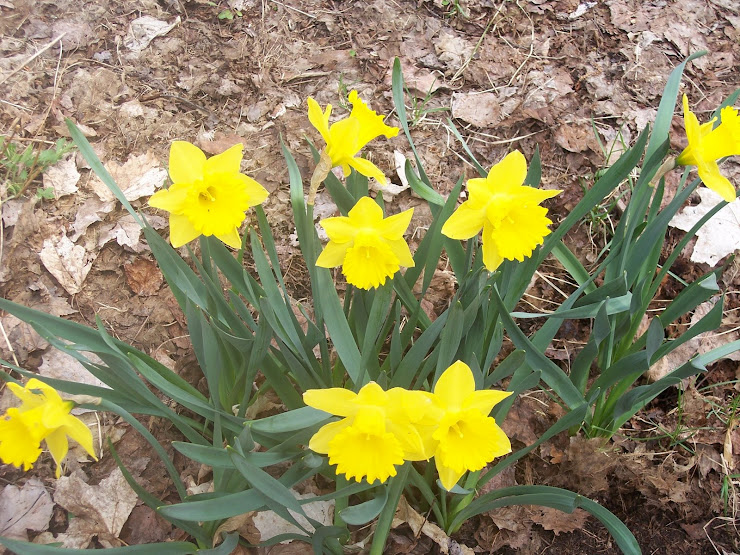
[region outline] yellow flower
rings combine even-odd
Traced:
[[[4,462],[26,470],[31,469],[41,452],[40,441],[45,442],[57,466],[56,477],[61,475],[61,463],[68,453],[68,436],[78,442],[91,456],[97,460],[94,452],[92,434],[85,424],[69,413],[75,404],[70,401],[64,401],[53,388],[34,378],[28,381],[25,387],[9,382],[8,387],[23,402],[20,408],[9,408],[0,419],[0,458]]]
[[[318,103],[312,97],[308,98],[308,113],[310,122],[320,133],[326,143],[325,153],[331,158],[332,167],[341,166],[345,175],[349,175],[351,167],[363,175],[374,178],[384,186],[387,181],[381,170],[368,160],[356,156],[367,143],[381,135],[387,138],[395,137],[399,133],[399,128],[387,126],[383,121],[383,116],[370,109],[359,97],[357,91],[352,90],[348,98],[353,107],[349,116],[329,126],[329,119],[332,109],[331,104],[327,105],[326,109],[323,113]]]
[[[425,441],[415,427],[415,422],[422,421],[433,403],[431,395],[421,391],[411,391],[395,388],[385,392],[376,382],[370,382],[361,388],[358,394],[344,388],[317,389],[305,391],[303,398],[307,405],[345,418],[325,425],[310,439],[309,448],[318,453],[329,455],[329,464],[337,464],[337,473],[359,481],[365,476],[370,484],[379,479],[382,483],[397,473],[395,466],[406,460],[420,460],[429,458],[431,454],[431,437]]]
[[[453,364],[441,375],[434,388],[434,401],[440,410],[438,426],[432,435],[437,444],[434,456],[440,480],[445,489],[450,490],[466,471],[478,471],[495,458],[511,452],[511,445],[509,439],[489,414],[494,406],[512,393],[489,390],[475,391],[475,382],[470,368],[464,362],[458,361]]]
[[[349,212],[347,217],[332,217],[324,219],[319,223],[325,230],[330,240],[316,261],[317,266],[327,268],[341,266],[348,283],[363,289],[375,288],[384,284],[387,278],[392,276],[402,267],[414,267],[414,261],[403,235],[409,225],[413,212],[413,208],[384,219],[382,209],[369,197],[362,197]]]
[[[727,178],[720,174],[717,160],[727,156],[740,154],[740,117],[737,109],[729,106],[721,110],[721,122],[717,127],[713,128],[716,118],[700,126],[697,116],[689,110],[688,97],[683,95],[683,106],[685,129],[688,140],[688,145],[676,159],[676,164],[684,166],[696,165],[699,177],[705,185],[719,194],[727,202],[735,201],[736,192],[734,187]]]
[[[204,153],[196,146],[184,141],[174,141],[170,147],[169,173],[173,183],[168,189],[158,191],[149,200],[150,205],[170,212],[170,240],[175,249],[202,235],[209,236],[213,235],[231,247],[240,248],[241,242],[237,229],[243,222],[247,208],[260,204],[266,200],[268,193],[259,183],[240,172],[243,145],[237,144],[220,154],[207,159]]]
[[[494,271],[505,259],[521,261],[530,255],[550,232],[547,226],[553,223],[546,217],[547,209],[538,205],[543,201],[559,194],[560,190],[542,190],[523,185],[527,173],[526,160],[520,151],[513,151],[491,169],[487,177],[470,179],[467,184],[469,197],[451,216],[443,225],[442,233],[453,239],[470,239],[483,229],[482,244],[484,264],[489,271]]]

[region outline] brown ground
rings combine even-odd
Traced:
[[[579,4],[578,0],[473,0],[462,3],[431,1],[230,0],[232,19],[217,18],[229,6],[198,0],[104,0],[74,3],[26,0],[0,0],[0,126],[21,145],[43,145],[67,134],[64,117],[78,122],[123,189],[140,187],[133,203],[153,215],[145,200],[162,181],[170,141],[182,138],[214,154],[239,141],[247,146],[244,170],[272,193],[265,207],[298,298],[303,288],[303,275],[294,264],[287,173],[278,148],[282,137],[307,177],[312,165],[305,138],[320,139],[307,121],[305,100],[309,95],[341,112],[347,92],[355,88],[378,112],[391,113],[390,72],[394,57],[400,57],[414,102],[409,107],[415,140],[435,187],[445,195],[461,174],[474,175],[448,125],[451,116],[483,166],[489,167],[514,147],[531,156],[538,145],[543,160],[543,187],[565,190],[552,206],[556,220],[567,213],[622,141],[628,144],[653,117],[668,73],[688,54],[704,48],[710,53],[688,67],[683,86],[701,120],[740,84],[740,10],[733,0],[650,2],[619,0]],[[677,411],[677,391],[667,391],[625,427],[624,434],[604,448],[562,436],[524,460],[499,485],[548,484],[568,488],[600,501],[626,522],[647,554],[731,553],[740,550],[736,518],[740,437],[737,427],[737,363],[723,360],[685,392]],[[110,332],[186,375],[194,370],[183,317],[125,212],[109,200],[80,158],[73,157],[57,174],[34,181],[22,195],[3,204],[0,285],[3,297],[90,324],[99,316]],[[485,553],[618,553],[604,528],[592,519],[533,508],[512,508],[481,516],[465,525],[454,539]],[[4,357],[26,367],[64,375],[65,367],[29,329],[7,315],[0,320],[10,342],[0,345]],[[518,403],[509,418],[508,432],[522,446],[546,428],[552,416],[530,397]],[[153,491],[163,495],[168,485],[161,470],[143,460],[141,443],[112,422],[105,432],[121,438],[120,449]],[[119,537],[130,544],[181,536],[137,505]],[[588,222],[568,237],[569,245],[587,265],[594,260],[607,223]],[[411,157],[404,138],[373,145],[367,152],[397,186],[392,149]],[[394,532],[388,553],[429,553],[438,547],[402,526]],[[727,292],[727,331],[738,304],[738,265],[734,264],[723,274],[722,286]],[[533,305],[542,308],[561,299],[547,281],[538,281],[530,292]],[[585,329],[576,328],[548,354],[567,363]],[[149,42],[139,24],[143,15],[175,26]],[[110,475],[115,465],[108,457],[84,468],[94,484]],[[686,252],[676,271],[688,279],[703,274],[710,267],[691,263]],[[399,210],[421,204],[406,191],[386,193]],[[48,530],[56,534],[69,529],[65,511],[58,504]],[[53,468],[43,460],[32,473],[53,488]],[[29,476],[6,467],[0,478],[21,485]],[[56,200],[39,200],[34,192],[39,187],[54,187]],[[675,118],[674,148],[682,147],[682,120]],[[413,226],[425,228],[430,215],[419,208]],[[738,165],[728,161],[723,170],[738,184]],[[450,287],[440,285],[434,306],[443,306]],[[553,264],[542,270],[558,280],[563,273]],[[669,283],[663,293],[669,298],[678,291]]]

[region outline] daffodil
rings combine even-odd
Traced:
[[[348,283],[363,289],[375,288],[385,283],[386,279],[393,276],[401,267],[414,267],[414,261],[403,235],[408,227],[414,210],[410,209],[387,218],[383,218],[383,210],[369,197],[362,197],[346,216],[332,217],[321,220],[320,224],[325,230],[330,240],[316,261],[317,266],[327,268],[341,266]]]
[[[419,391],[407,391],[397,387],[385,392],[376,382],[369,382],[357,393],[341,388],[317,389],[305,391],[303,398],[307,405],[344,418],[325,425],[310,439],[309,448],[317,453],[328,454],[330,464],[337,464],[337,473],[359,481],[365,476],[370,484],[377,480],[383,482],[397,474],[396,467],[406,460],[417,460],[428,459],[432,452],[431,434],[425,440],[417,430],[416,423],[424,420],[426,413],[434,407],[431,394]]]
[[[96,460],[93,445],[92,433],[83,422],[69,414],[75,403],[68,401],[64,401],[53,388],[34,378],[28,381],[25,387],[9,382],[8,387],[23,402],[19,408],[9,408],[0,419],[0,458],[4,462],[26,470],[31,469],[41,452],[41,440],[45,442],[57,466],[56,471],[57,479],[61,474],[61,463],[68,453],[68,437],[74,439]]]
[[[527,173],[526,160],[520,151],[513,151],[491,169],[487,177],[470,179],[467,184],[469,198],[451,216],[442,227],[441,233],[453,239],[470,239],[482,231],[483,263],[489,271],[494,271],[505,259],[521,261],[532,254],[533,250],[544,241],[544,237],[550,233],[548,227],[552,222],[546,216],[548,210],[538,204],[559,194],[560,190],[542,190],[523,185]]]
[[[238,228],[245,218],[246,210],[265,201],[268,195],[267,190],[250,177],[240,173],[243,146],[238,144],[219,154],[208,159],[198,147],[185,141],[176,141],[171,144],[169,163],[169,173],[173,184],[167,189],[156,192],[149,200],[150,205],[170,212],[170,241],[176,249],[201,235],[209,236],[214,235],[230,247],[239,248],[241,244]]]
[[[382,135],[388,138],[396,137],[400,129],[385,125],[383,116],[370,109],[359,97],[357,91],[352,90],[347,98],[352,105],[352,110],[349,116],[334,123],[330,127],[329,120],[333,106],[329,104],[323,112],[317,102],[312,97],[308,98],[308,113],[310,122],[319,132],[326,143],[325,153],[331,161],[331,167],[341,166],[345,175],[349,175],[351,167],[363,175],[374,178],[384,186],[387,181],[383,172],[371,162],[357,156],[360,150],[372,140]]]
[[[687,166],[696,165],[699,177],[705,185],[719,194],[722,198],[728,202],[734,201],[736,197],[735,187],[720,173],[717,160],[727,156],[740,154],[740,116],[737,109],[730,106],[724,107],[720,112],[721,123],[714,128],[716,118],[700,126],[697,116],[689,110],[688,97],[683,95],[683,106],[685,129],[688,140],[688,145],[681,153],[676,160],[677,165]]]
[[[494,406],[512,393],[490,390],[475,391],[474,378],[470,369],[465,363],[458,361],[445,370],[437,382],[433,391],[434,401],[439,410],[437,427],[432,436],[437,445],[434,454],[436,466],[440,480],[445,489],[450,490],[466,471],[478,471],[495,458],[511,452],[511,445],[509,439],[489,414]]]

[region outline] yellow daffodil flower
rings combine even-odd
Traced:
[[[345,175],[349,175],[351,167],[363,175],[374,178],[383,185],[388,183],[382,171],[370,161],[356,156],[363,147],[372,140],[382,135],[388,138],[396,137],[400,129],[385,125],[383,116],[370,109],[359,97],[357,91],[352,90],[347,98],[352,105],[352,111],[348,117],[329,125],[329,118],[333,107],[330,103],[323,112],[314,98],[308,97],[308,114],[310,122],[320,133],[326,144],[325,153],[331,161],[331,165],[327,170],[333,167],[341,166]],[[321,179],[325,178],[325,173]]]
[[[526,160],[520,151],[513,151],[491,169],[487,177],[470,179],[467,184],[469,197],[451,216],[442,227],[441,233],[453,239],[470,239],[483,230],[482,241],[483,261],[488,271],[494,271],[505,259],[522,261],[531,254],[550,232],[548,227],[552,222],[546,217],[547,209],[538,205],[543,201],[559,194],[560,190],[543,190],[523,185],[527,172]]]
[[[365,476],[370,484],[379,479],[382,483],[397,473],[395,466],[406,460],[417,460],[428,459],[431,454],[431,434],[425,442],[415,427],[415,423],[424,419],[433,404],[431,394],[419,391],[411,391],[395,388],[385,392],[376,382],[369,382],[357,393],[341,388],[307,390],[303,395],[306,405],[345,418],[325,425],[310,439],[309,448],[318,453],[329,455],[329,463],[337,465],[337,473],[359,481]]]
[[[57,479],[61,474],[61,463],[68,453],[68,436],[78,442],[97,461],[94,451],[92,433],[83,422],[69,414],[75,403],[68,401],[64,401],[53,388],[34,378],[29,380],[25,387],[9,382],[8,387],[23,402],[20,408],[9,408],[0,419],[0,458],[4,462],[26,470],[31,469],[41,452],[41,440],[45,442],[57,466],[56,471]]]
[[[363,289],[375,288],[386,283],[386,279],[393,276],[401,267],[414,267],[414,261],[403,235],[408,227],[414,210],[410,209],[387,218],[383,218],[383,210],[369,197],[362,197],[349,212],[347,217],[332,217],[324,219],[319,223],[325,230],[330,240],[316,261],[317,266],[327,268],[341,266],[348,283]]]
[[[676,165],[687,166],[697,166],[698,175],[706,186],[719,194],[725,201],[730,202],[734,201],[736,197],[735,187],[720,173],[717,160],[727,156],[740,154],[740,117],[737,109],[729,106],[722,109],[720,114],[721,123],[714,129],[715,119],[700,125],[697,116],[689,110],[688,97],[683,95],[683,106],[685,129],[688,140],[688,145],[681,153],[676,160]]]
[[[490,390],[476,391],[472,371],[465,363],[458,361],[445,370],[435,385],[433,393],[435,403],[440,410],[438,424],[432,436],[437,443],[434,457],[440,480],[445,489],[450,490],[466,471],[478,471],[495,458],[511,452],[511,445],[509,439],[489,414],[494,406],[512,393]]]
[[[214,236],[235,249],[241,246],[238,228],[245,218],[246,210],[265,201],[268,195],[267,190],[250,177],[240,173],[243,145],[237,144],[222,153],[208,159],[198,147],[185,141],[176,141],[171,144],[169,163],[169,173],[173,183],[168,189],[158,191],[149,200],[150,205],[170,212],[170,241],[176,249],[201,235]]]

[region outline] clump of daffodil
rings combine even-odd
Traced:
[[[704,184],[719,194],[725,201],[730,202],[734,201],[736,197],[736,192],[734,187],[727,178],[720,173],[717,160],[727,156],[740,154],[740,116],[737,109],[730,106],[724,107],[720,114],[721,123],[714,128],[716,118],[704,124],[700,124],[697,117],[689,108],[688,97],[683,95],[683,106],[685,129],[688,140],[688,145],[677,158],[675,164],[682,166],[696,166],[698,174]]]
[[[422,424],[428,411],[432,410],[433,402],[430,394],[419,391],[409,391],[397,387],[385,392],[376,382],[370,382],[361,388],[358,394],[343,388],[315,389],[306,391],[303,397],[307,405],[344,418],[325,425],[310,439],[309,448],[317,453],[328,454],[330,464],[337,465],[336,472],[360,482],[365,476],[370,484],[379,479],[382,483],[398,473],[395,467],[407,460],[422,460],[431,457],[431,434],[420,434],[417,424]]]
[[[399,129],[385,124],[383,116],[370,109],[359,97],[357,91],[352,90],[347,98],[352,105],[352,110],[349,116],[334,123],[330,127],[329,120],[333,108],[330,103],[323,112],[314,98],[308,97],[308,115],[311,123],[320,133],[327,145],[322,152],[320,161],[312,177],[308,203],[312,205],[319,185],[327,176],[331,168],[341,166],[345,175],[349,175],[352,167],[361,174],[376,179],[381,185],[385,185],[387,181],[382,171],[370,161],[357,156],[360,150],[372,140],[382,135],[389,139],[398,135]]]
[[[198,147],[185,141],[176,141],[171,144],[169,163],[169,173],[173,184],[167,189],[156,192],[149,200],[150,205],[170,212],[170,240],[175,249],[202,235],[209,236],[214,235],[230,247],[239,248],[241,244],[238,229],[245,218],[246,210],[265,201],[268,195],[267,190],[250,177],[240,173],[243,145],[237,144],[222,153],[208,159]]]
[[[512,393],[492,390],[475,390],[474,378],[471,370],[465,363],[458,361],[447,368],[437,381],[433,391],[433,401],[438,410],[436,424],[432,436],[434,443],[434,458],[440,480],[445,489],[450,490],[465,472],[480,470],[495,458],[512,452],[510,441],[503,431],[489,415],[494,406]]]
[[[492,167],[487,177],[470,179],[467,184],[469,198],[451,215],[442,228],[441,233],[453,239],[470,239],[482,231],[483,263],[489,271],[494,271],[505,259],[521,261],[530,255],[550,232],[548,227],[552,222],[546,216],[548,210],[538,204],[559,194],[560,190],[543,190],[523,185],[527,172],[526,160],[520,151],[512,151],[500,162]]]
[[[324,218],[320,223],[325,230],[330,240],[316,261],[317,266],[327,268],[341,266],[348,283],[362,289],[375,288],[385,284],[386,278],[390,278],[402,267],[414,267],[414,261],[403,235],[409,225],[414,209],[410,209],[387,218],[383,218],[383,211],[371,197],[362,197],[346,216]]]
[[[56,478],[61,475],[61,463],[68,453],[68,436],[78,442],[91,456],[97,460],[94,452],[92,434],[86,425],[69,413],[75,404],[70,401],[64,401],[53,388],[35,378],[28,381],[25,387],[8,381],[7,386],[23,402],[19,408],[9,408],[5,414],[0,417],[0,458],[4,462],[29,471],[41,453],[41,442],[44,441],[56,464]]]

